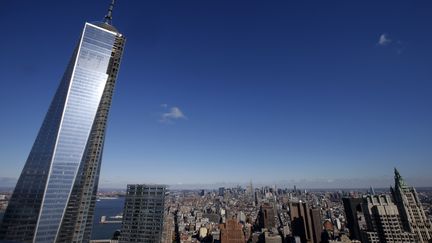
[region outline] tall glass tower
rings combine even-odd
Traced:
[[[111,25],[113,1],[104,22],[90,23],[85,23],[80,39],[54,97],[20,176],[3,219],[0,229],[0,239],[22,242],[88,242],[90,238],[100,169],[108,114],[125,41],[124,37]]]

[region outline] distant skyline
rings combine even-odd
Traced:
[[[432,19],[432,2],[424,1],[295,2],[279,1],[117,1],[113,14],[113,22],[128,38],[109,119],[99,187],[125,187],[126,183],[159,183],[171,185],[199,185],[217,183],[284,183],[288,186],[313,187],[320,185],[325,188],[334,187],[387,187],[393,184],[393,167],[397,167],[408,184],[415,186],[432,186],[432,70],[432,34],[428,29]],[[5,2],[0,9],[0,20],[3,24],[2,51],[0,70],[2,77],[0,93],[0,187],[13,185],[21,172],[42,121],[85,22],[102,21],[109,1],[15,1]]]
[[[326,179],[322,178],[312,179],[292,180],[256,181],[252,181],[254,187],[260,187],[267,186],[272,187],[276,185],[279,188],[292,188],[295,186],[299,189],[368,189],[371,187],[375,188],[388,189],[394,184],[394,180],[393,175],[386,175],[382,178],[372,177],[360,177],[346,178]],[[212,181],[214,182],[183,183],[167,184],[169,189],[216,189],[220,187],[224,187],[229,188],[239,186],[248,187],[251,181]],[[100,182],[99,190],[110,189],[116,189],[123,190],[126,188],[126,184],[142,183],[143,180],[137,181],[130,180],[118,181],[105,180]],[[409,185],[415,186],[418,188],[426,188],[431,187],[429,182],[431,178],[427,177],[404,177]],[[5,189],[12,188],[16,182],[16,178],[2,177],[0,180],[0,189]],[[151,181],[147,181],[147,183],[156,184]]]

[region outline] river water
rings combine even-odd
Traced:
[[[116,199],[102,199],[96,202],[95,215],[93,224],[92,235],[91,239],[111,239],[115,231],[121,229],[121,224],[117,223],[101,224],[99,223],[101,216],[108,216],[106,217],[114,216],[119,214],[122,215],[123,208],[124,204],[124,197]],[[114,219],[109,219],[112,220]]]
[[[95,215],[93,224],[92,235],[91,239],[111,239],[115,231],[121,228],[121,224],[117,223],[101,224],[99,223],[101,216],[107,216],[107,220],[111,216],[115,216],[119,214],[121,215],[123,210],[124,202],[124,198],[120,198],[116,199],[103,199],[96,202]],[[4,212],[0,212],[0,224],[3,217]],[[109,219],[112,220],[114,219]]]

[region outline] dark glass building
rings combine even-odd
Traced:
[[[43,122],[18,181],[3,219],[0,229],[0,239],[21,242],[88,242],[90,238],[93,216],[104,142],[107,119],[124,44],[125,38],[111,24],[112,3],[104,22],[94,23],[85,23],[83,31]]]
[[[137,242],[156,243],[160,243],[162,238],[165,204],[165,195],[167,192],[166,186],[162,185],[131,184],[127,186],[127,193],[124,207],[122,228],[119,239],[119,243]]]

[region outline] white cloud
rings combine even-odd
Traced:
[[[184,119],[188,119],[180,109],[179,107],[174,106],[168,109],[168,106],[169,105],[163,105],[161,106],[165,108],[169,110],[168,111],[164,113],[163,112],[159,121],[163,123],[170,123],[174,121],[175,120]]]
[[[388,35],[384,33],[382,34],[381,34],[378,41],[378,45],[384,46],[389,44],[393,41],[388,37]]]

